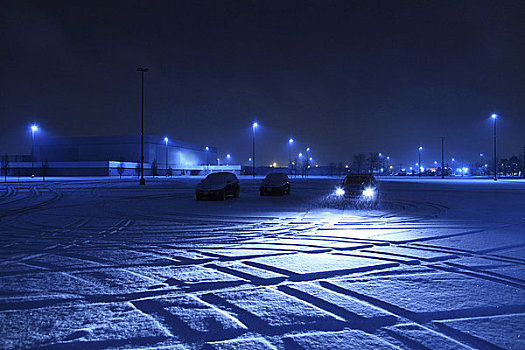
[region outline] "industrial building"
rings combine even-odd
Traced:
[[[24,161],[10,162],[8,174],[23,176],[33,175],[41,176],[44,171],[46,176],[106,176],[119,175],[119,169],[124,176],[129,175],[137,175],[141,152],[141,136],[112,136],[108,137],[43,138],[35,138],[32,157],[24,157]],[[168,172],[173,175],[196,175],[218,170],[240,172],[240,166],[219,166],[217,152],[215,147],[174,140],[167,140],[161,137],[144,135],[144,172],[145,176],[154,175],[166,175]]]

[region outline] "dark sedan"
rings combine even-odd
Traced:
[[[196,199],[200,200],[204,198],[215,198],[221,200],[225,200],[228,195],[231,195],[236,198],[239,196],[239,182],[235,174],[227,172],[218,172],[216,173],[211,173],[197,185],[196,192]]]
[[[260,195],[262,196],[266,194],[273,194],[280,195],[289,194],[291,186],[289,179],[287,175],[283,173],[271,173],[266,176],[262,181],[260,187]]]

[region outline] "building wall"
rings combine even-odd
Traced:
[[[140,136],[117,136],[113,137],[92,137],[70,138],[40,138],[35,140],[35,161],[64,162],[122,161],[129,162],[139,162],[141,150]],[[181,141],[168,141],[168,168],[177,169],[206,164],[207,157],[210,164],[216,164],[217,152],[216,147],[209,147],[209,151],[205,151],[205,146]],[[166,146],[162,137],[144,136],[144,162],[150,164],[156,159],[158,169],[166,169]]]

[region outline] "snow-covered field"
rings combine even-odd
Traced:
[[[258,180],[242,177],[240,199],[196,202],[193,194],[198,178],[148,179],[146,187],[139,187],[136,180],[87,179],[15,182],[0,185],[0,348],[73,348],[278,349],[379,349],[402,348],[431,349],[496,348],[525,349],[525,181],[516,180],[457,180],[390,178],[380,181],[381,202],[374,210],[359,210],[327,198],[340,180],[331,178],[292,179],[292,194],[284,197],[259,197]]]

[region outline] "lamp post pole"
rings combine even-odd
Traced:
[[[305,168],[306,177],[308,177],[308,171],[310,166],[309,159],[310,158],[309,155],[310,149],[308,146],[306,149],[306,170]]]
[[[496,114],[492,114],[492,116],[491,116],[494,122],[493,125],[493,132],[494,146],[493,144],[494,150],[493,149],[494,155],[494,181],[497,181],[497,151],[496,147],[497,143],[497,126],[496,128],[497,122],[496,124],[497,118],[498,117]]]
[[[421,151],[423,148],[421,145],[418,149],[418,165],[419,169],[418,176],[421,177],[421,167],[422,169],[421,162]]]
[[[292,150],[292,146],[294,141],[293,138],[290,138],[289,141],[289,170],[291,176],[292,172],[292,156],[291,158]]]
[[[442,167],[441,174],[441,178],[444,179],[445,177],[444,157],[444,137],[441,137],[441,169]]]
[[[166,161],[165,162],[166,176],[168,176],[168,141],[169,141],[168,137],[166,137],[164,138],[165,144],[165,149],[166,147],[165,153],[166,153],[165,157]]]
[[[34,141],[35,133],[38,129],[37,125],[35,124],[34,123],[31,127],[32,138],[31,151],[31,160],[32,166],[31,171],[31,175],[34,176]]]
[[[208,146],[205,147],[206,157],[206,166],[205,168],[207,173],[209,170],[209,160],[208,156],[209,148]]]
[[[139,181],[140,186],[141,185],[145,185],[144,172],[144,73],[148,71],[150,69],[146,68],[140,67],[136,70],[141,72],[142,86],[141,91],[142,89],[141,108],[141,150],[140,169],[141,177]]]
[[[255,143],[256,133],[256,128],[258,127],[258,123],[256,122],[255,121],[252,125],[253,136],[252,141],[253,141],[252,146],[252,160],[253,158],[252,166],[252,170],[253,178],[255,178],[256,174],[255,172],[256,166],[255,150],[255,146],[256,142]]]

